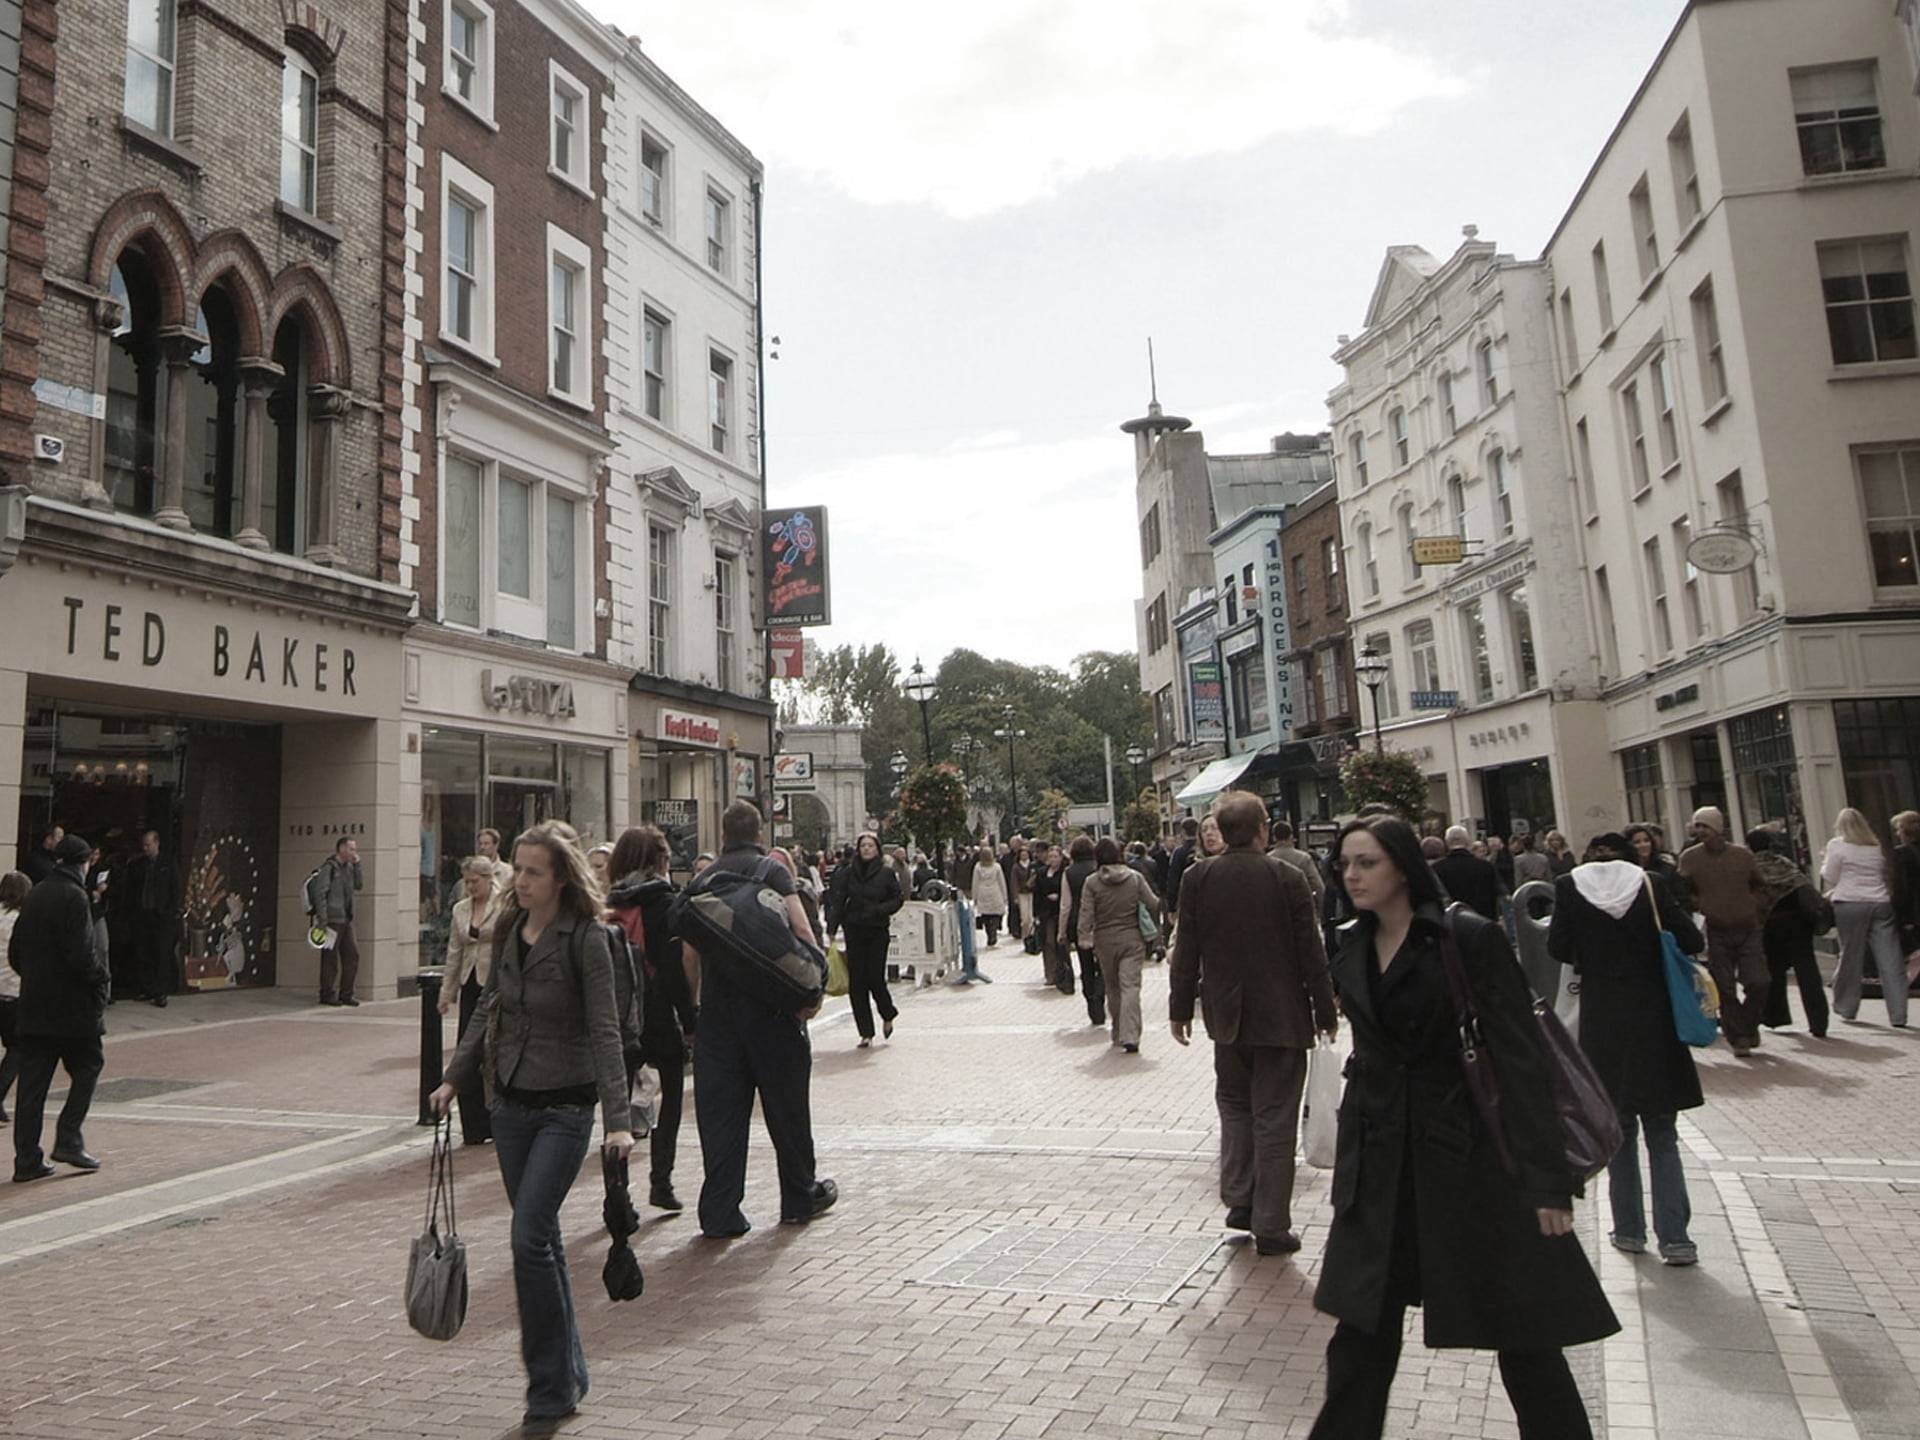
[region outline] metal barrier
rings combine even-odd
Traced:
[[[419,1106],[418,1125],[433,1126],[435,1118],[428,1102],[431,1094],[441,1083],[444,1066],[442,1017],[437,1009],[445,972],[437,970],[422,970],[418,974],[421,1003],[421,1032]]]

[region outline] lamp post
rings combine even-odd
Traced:
[[[921,715],[927,765],[932,765],[932,748],[929,711],[929,706],[938,691],[933,676],[927,675],[917,656],[903,690],[907,698],[919,706]]]
[[[1010,703],[1002,708],[1003,726],[993,732],[995,739],[1005,739],[1007,743],[1010,790],[1010,813],[1008,819],[1009,833],[1018,832],[1018,788],[1014,746],[1017,739],[1026,738],[1027,731],[1014,727],[1015,707]]]
[[[1354,673],[1368,689],[1372,703],[1374,740],[1376,753],[1383,753],[1384,749],[1380,726],[1381,721],[1379,691],[1390,671],[1390,661],[1368,645],[1361,650],[1354,664]]]
[[[1139,767],[1147,759],[1147,752],[1138,743],[1128,747],[1124,753],[1124,757],[1131,767],[1133,786],[1133,799],[1137,801],[1141,788],[1139,781]]]

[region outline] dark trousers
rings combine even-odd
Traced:
[[[1059,939],[1057,934],[1059,919],[1057,912],[1036,914],[1033,923],[1040,931],[1044,979],[1064,993],[1072,994],[1071,970],[1063,976],[1065,947]]]
[[[1296,1048],[1244,1044],[1214,1045],[1217,1107],[1221,1125],[1220,1196],[1226,1207],[1251,1206],[1254,1234],[1274,1238],[1293,1230],[1290,1207],[1295,1178],[1295,1151],[1302,1093],[1306,1076],[1307,1050]]]
[[[1325,1399],[1308,1440],[1377,1440],[1383,1432],[1390,1389],[1400,1359],[1403,1308],[1389,1306],[1376,1334],[1341,1321],[1327,1347],[1328,1373]],[[1502,1379],[1514,1410],[1522,1440],[1591,1440],[1592,1427],[1562,1351],[1556,1350],[1499,1351],[1498,1360]]]
[[[0,1056],[0,1107],[4,1103],[19,1073],[19,1056],[16,1048],[17,1038],[17,1017],[18,1001],[14,999],[0,999],[0,1049],[5,1050]]]
[[[686,1066],[684,1050],[678,1058],[648,1058],[660,1077],[661,1091],[658,1110],[650,1138],[650,1180],[654,1185],[669,1186],[677,1155],[678,1138],[683,1116]]]
[[[169,995],[175,987],[176,971],[175,959],[177,926],[171,917],[143,911],[135,921],[136,970],[137,984],[145,998]]]
[[[997,914],[986,914],[981,917],[981,923],[986,933],[988,946],[997,946],[1002,916]]]
[[[1080,984],[1090,1022],[1096,1024],[1106,1024],[1106,996],[1104,979],[1094,950],[1075,946],[1073,953],[1063,953],[1061,965],[1064,982],[1061,987],[1065,993],[1072,994],[1072,954],[1078,954],[1080,973]]]
[[[1789,922],[1769,922],[1763,933],[1763,944],[1771,982],[1761,1021],[1769,1027],[1784,1027],[1793,1023],[1786,990],[1789,972],[1797,982],[1809,1033],[1823,1037],[1829,1026],[1830,1006],[1813,946],[1811,926]]]
[[[492,1109],[492,1125],[498,1161],[512,1211],[510,1235],[522,1354],[527,1375],[526,1410],[533,1416],[559,1416],[575,1408],[588,1390],[588,1374],[577,1321],[558,1213],[587,1156],[593,1128],[593,1107],[527,1108],[501,1098]]]
[[[1708,922],[1706,929],[1708,967],[1721,996],[1721,1029],[1731,1045],[1751,1046],[1759,1042],[1758,1032],[1770,988],[1770,978],[1759,926],[1732,932]]]
[[[41,1144],[45,1106],[57,1064],[66,1069],[70,1089],[56,1124],[54,1147],[55,1152],[76,1152],[85,1150],[82,1130],[104,1062],[102,1038],[97,1036],[20,1036],[14,1047],[19,1056],[19,1091],[16,1108],[14,1142],[16,1173],[33,1170],[45,1162]]]
[[[484,1083],[478,1077],[458,1093],[460,1125],[463,1139],[467,1144],[478,1144],[492,1138],[491,1119],[484,1092]],[[472,1020],[484,990],[474,974],[469,972],[459,991],[458,1034],[463,1037]]]
[[[756,1092],[764,1122],[776,1155],[783,1219],[809,1217],[816,1175],[809,1097],[811,1054],[809,1038],[802,1021],[735,994],[711,965],[703,982],[695,1108],[705,1173],[697,1210],[702,1231],[709,1236],[737,1235],[750,1228],[741,1207],[745,1192],[749,1130]]]
[[[336,937],[335,943],[321,951],[320,995],[324,1003],[338,998],[343,1001],[355,997],[355,985],[360,959],[352,923],[348,922],[335,927]]]
[[[872,1038],[875,1032],[872,1011],[876,1007],[883,1021],[893,1021],[898,1012],[890,993],[887,977],[887,958],[890,945],[890,931],[856,933],[850,929],[845,933],[845,954],[849,975],[849,999],[858,1032],[862,1038]]]

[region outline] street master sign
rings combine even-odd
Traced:
[[[762,572],[765,576],[766,624],[770,627],[800,627],[826,625],[831,620],[827,556],[827,514],[824,506],[766,510],[762,546]]]

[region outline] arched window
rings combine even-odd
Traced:
[[[1463,540],[1468,539],[1467,520],[1467,509],[1464,477],[1457,472],[1447,480],[1447,494],[1451,532]]]
[[[313,64],[291,46],[284,53],[283,68],[280,199],[308,214],[318,214],[319,128],[319,75]]]
[[[1410,446],[1406,410],[1396,406],[1389,414],[1389,429],[1394,468],[1398,469],[1410,463]]]
[[[306,509],[308,455],[308,399],[309,371],[306,328],[296,316],[288,316],[279,327],[274,340],[273,361],[283,371],[267,402],[268,431],[262,449],[261,530],[273,550],[293,554],[303,554],[309,539],[309,519]]]
[[[1400,532],[1403,561],[1403,578],[1408,585],[1418,580],[1420,571],[1414,555],[1414,543],[1417,536],[1415,528],[1412,502],[1405,502],[1396,511],[1397,526]]]
[[[155,508],[160,422],[161,359],[158,338],[161,302],[153,271],[139,250],[129,249],[113,267],[108,290],[120,307],[120,320],[109,341],[103,484],[117,508],[151,515]]]
[[[1363,522],[1357,527],[1356,537],[1365,593],[1370,600],[1379,596],[1379,578],[1371,523]]]
[[[205,339],[184,370],[173,371],[187,386],[182,476],[184,509],[193,529],[228,538],[239,529],[239,414],[238,324],[233,303],[223,286],[215,284],[204,293],[194,327]]]

